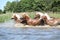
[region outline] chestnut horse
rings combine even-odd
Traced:
[[[22,15],[25,20],[26,20],[28,25],[35,25],[33,26],[38,25],[40,24],[40,19],[31,19],[28,15],[24,13],[23,15]]]
[[[60,18],[57,18],[49,20],[47,17],[48,16],[43,15],[45,16],[42,16],[42,18],[46,24],[50,25],[51,26],[57,25],[60,24]]]
[[[11,19],[14,19],[16,23],[19,23],[23,21],[21,19],[20,21],[20,16],[16,14],[13,14]]]

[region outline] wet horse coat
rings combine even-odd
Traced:
[[[56,19],[57,18],[49,20],[48,21],[47,16],[42,16],[42,18],[45,22],[47,24],[51,26],[57,25],[60,24],[60,18]]]

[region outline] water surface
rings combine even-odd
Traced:
[[[7,21],[9,22],[1,23],[0,24],[0,40],[60,40],[60,29],[54,28],[47,29],[39,28],[20,28],[14,27],[14,22],[12,21]]]

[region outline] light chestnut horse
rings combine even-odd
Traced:
[[[24,13],[22,16],[27,22],[28,25],[35,25],[33,26],[38,25],[40,24],[40,19],[32,19],[28,16],[29,15]]]
[[[54,19],[48,20],[47,16],[43,15],[45,16],[42,16],[42,18],[46,24],[51,25],[49,26],[54,26],[60,24],[60,18],[56,18]]]
[[[19,18],[22,18],[17,14],[13,14],[11,19],[14,19],[16,23],[21,23],[23,21]]]

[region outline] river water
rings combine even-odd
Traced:
[[[17,28],[19,27],[14,27],[14,22],[12,21],[8,21],[10,22],[0,23],[0,40],[60,40],[60,29],[54,28],[42,29],[44,28],[19,28],[21,27]]]

